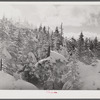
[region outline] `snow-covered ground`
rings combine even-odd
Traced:
[[[100,60],[97,60],[97,61],[93,63],[90,65],[86,65],[85,63],[78,61],[77,62],[77,69],[80,79],[81,88],[79,89],[84,90],[95,90],[100,89]],[[21,79],[17,79],[14,77],[2,71],[0,71],[0,89],[7,89],[5,90],[9,89],[24,90],[37,90],[38,88],[32,84]],[[60,65],[62,69],[63,64],[65,67],[64,62],[67,62],[67,59],[62,55],[54,51],[51,51],[50,54],[51,55],[47,58],[43,59],[36,63],[36,65],[45,61],[50,61],[50,63],[56,63],[54,62],[59,63],[55,61],[58,60],[59,60],[64,63],[61,65]],[[33,56],[32,55],[31,52],[29,55]]]
[[[14,77],[2,71],[0,71],[0,90],[38,90],[38,88],[32,84],[21,79],[16,80]]]
[[[50,59],[53,63],[54,60],[55,63],[56,60],[60,60],[61,62],[66,61],[68,60],[63,56],[63,55],[58,53],[54,51],[51,51],[50,54]]]
[[[77,67],[78,71],[80,77],[80,80],[82,85],[81,89],[84,90],[95,90],[100,89],[100,60],[96,60],[98,61],[96,62],[95,63],[91,65],[87,65],[79,61],[77,62],[78,68]]]

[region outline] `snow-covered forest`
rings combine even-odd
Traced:
[[[14,22],[13,20],[9,19],[4,16],[0,21],[0,89],[4,89],[8,90],[9,89],[13,90],[11,89],[34,90],[99,90],[100,88],[100,42],[98,38],[96,37],[93,39],[86,37],[84,37],[84,32],[80,32],[79,38],[77,40],[73,37],[69,39],[64,37],[63,34],[64,34],[63,29],[64,31],[63,24],[65,23],[61,23],[61,25],[57,26],[56,25],[54,30],[50,30],[50,27],[41,25],[36,28],[33,28],[25,25],[20,22]]]

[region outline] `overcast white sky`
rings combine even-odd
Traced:
[[[100,26],[100,2],[98,5],[88,4],[89,5],[80,4],[76,5],[78,4],[56,3],[54,4],[49,2],[47,3],[36,3],[32,2],[34,3],[0,3],[0,19],[4,15],[9,18],[14,18],[12,19],[16,20],[20,19],[21,21],[25,21],[25,20],[34,25],[36,25],[36,26],[41,24],[46,25],[52,27],[59,25],[60,25],[61,22],[63,22],[64,27],[70,26],[75,27],[83,27],[83,28],[87,26],[96,28]],[[99,33],[97,32],[95,32],[97,36],[97,33],[99,36]]]

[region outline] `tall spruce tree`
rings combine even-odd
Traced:
[[[63,24],[62,22],[60,27],[61,31],[61,45],[63,45]]]
[[[58,27],[56,27],[54,35],[55,37],[55,49],[58,50],[60,49],[60,36]]]
[[[88,40],[89,41],[87,37],[84,42],[85,48],[85,50],[87,50],[89,46]]]
[[[97,49],[98,44],[98,40],[96,36],[93,42],[94,45],[94,49]]]
[[[79,37],[78,44],[79,57],[81,57],[82,53],[82,52],[84,49],[84,36],[82,32],[81,33]]]

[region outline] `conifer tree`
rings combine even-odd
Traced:
[[[93,42],[94,46],[94,49],[97,49],[98,41],[97,37],[96,36]]]
[[[51,50],[54,50],[55,45],[54,44],[54,35],[53,30],[50,36],[50,44]]]
[[[42,23],[39,28],[39,32],[43,31],[42,30]]]
[[[85,48],[86,51],[88,48],[89,43],[88,42],[88,38],[86,38],[84,42]]]
[[[56,50],[59,50],[60,48],[60,37],[58,27],[56,27],[55,33],[56,35],[56,39],[55,37],[56,41],[55,39],[56,43]]]
[[[84,36],[82,32],[81,33],[79,37],[78,44],[79,57],[81,57],[82,53],[82,52],[84,49]]]
[[[93,50],[94,47],[93,42],[92,40],[89,40],[89,49],[92,50]]]
[[[61,45],[63,45],[63,23],[61,23],[61,28],[60,26],[61,32]]]

